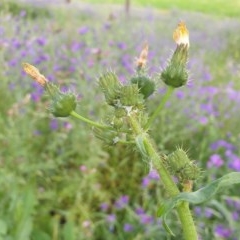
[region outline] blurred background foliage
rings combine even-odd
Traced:
[[[108,109],[96,83],[97,77],[107,69],[113,69],[125,84],[134,72],[134,60],[141,50],[144,42],[148,41],[150,47],[148,68],[150,75],[155,77],[159,89],[146,104],[150,112],[158,105],[165,90],[164,84],[159,81],[157,77],[175,46],[172,40],[172,32],[181,18],[185,21],[190,31],[191,48],[189,66],[191,79],[189,86],[178,89],[151,129],[152,133],[160,152],[171,153],[178,145],[188,150],[189,154],[203,169],[203,176],[196,184],[195,189],[230,171],[240,171],[240,134],[239,117],[240,94],[239,35],[240,23],[237,13],[238,1],[227,2],[222,0],[206,1],[147,1],[132,1],[127,14],[124,1],[114,1],[115,6],[111,1],[73,1],[69,3],[62,1],[9,1],[5,0],[0,2],[0,97],[0,183],[0,239],[8,240],[105,239],[171,239],[164,231],[160,220],[156,218],[156,210],[165,194],[158,177],[141,158],[135,150],[119,144],[112,148],[104,146],[93,134],[87,125],[70,118],[64,119],[54,119],[47,111],[48,101],[41,88],[31,81],[21,70],[21,62],[29,62],[37,66],[48,79],[60,85],[63,90],[71,88],[78,94],[79,102],[78,113],[100,121]],[[201,239],[239,239],[240,200],[238,186],[225,191],[223,195],[202,206],[192,207]],[[173,212],[171,224],[177,236],[181,240],[181,232]]]

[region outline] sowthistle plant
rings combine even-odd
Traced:
[[[172,235],[175,235],[168,226],[166,222],[167,214],[174,208],[176,208],[183,230],[183,238],[186,240],[197,240],[198,236],[191,212],[189,208],[189,203],[198,204],[208,200],[221,189],[232,184],[240,183],[240,173],[231,173],[226,175],[221,178],[210,183],[197,191],[192,192],[194,182],[201,176],[202,172],[196,163],[190,160],[185,150],[178,148],[168,156],[158,151],[149,133],[149,129],[161,112],[174,89],[184,86],[188,81],[188,74],[187,65],[189,49],[189,33],[184,23],[180,22],[173,34],[173,38],[177,45],[166,67],[161,73],[157,75],[157,80],[161,79],[166,84],[167,89],[158,106],[151,114],[148,114],[145,104],[146,100],[155,92],[156,84],[152,77],[147,74],[147,67],[148,46],[146,42],[136,62],[136,71],[126,85],[122,84],[115,73],[110,71],[105,73],[98,78],[98,85],[104,94],[106,103],[114,110],[110,113],[107,113],[105,122],[101,123],[93,121],[79,114],[75,111],[77,106],[77,98],[75,94],[71,92],[63,92],[54,84],[50,82],[41,74],[37,68],[27,63],[22,64],[24,71],[45,89],[51,100],[49,111],[56,117],[66,117],[71,116],[83,121],[92,126],[95,136],[103,141],[108,145],[113,147],[117,144],[132,144],[138,149],[142,157],[157,170],[169,197],[165,203],[160,205],[158,215],[162,217],[165,229]],[[177,183],[173,180],[177,178]]]

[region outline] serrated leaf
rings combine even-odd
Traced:
[[[231,187],[234,184],[240,184],[240,173],[238,172],[232,172],[210,183],[204,187],[194,192],[183,192],[179,194],[175,197],[171,199],[169,199],[166,203],[161,205],[157,212],[157,216],[162,216],[163,220],[163,226],[164,224],[166,230],[169,232],[169,228],[166,223],[166,218],[168,214],[169,214],[171,210],[183,201],[185,201],[194,204],[199,204],[205,202],[209,200],[216,194],[222,190],[227,187]]]

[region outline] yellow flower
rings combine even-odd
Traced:
[[[189,46],[189,33],[187,28],[184,22],[181,21],[178,25],[178,26],[173,33],[173,38],[174,40],[178,45],[183,44],[187,46],[188,48]]]
[[[23,63],[23,68],[26,73],[38,83],[43,86],[45,86],[48,81],[42,74],[41,75],[38,69],[32,65],[28,63]]]

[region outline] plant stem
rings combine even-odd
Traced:
[[[96,122],[90,120],[80,115],[74,111],[73,111],[69,114],[72,116],[85,122],[92,126],[103,129],[113,129],[109,126],[103,125]]]
[[[153,165],[157,170],[160,175],[162,181],[166,190],[170,196],[171,197],[173,197],[179,194],[180,192],[177,186],[173,180],[169,172],[164,165],[161,158],[158,153],[154,146],[153,142],[150,138],[148,134],[146,133],[137,120],[135,114],[131,113],[128,117],[129,122],[132,128],[132,129],[136,136],[142,136],[142,141],[144,145],[146,153],[153,163]],[[177,211],[182,225],[183,231],[183,235],[185,240],[197,240],[197,234],[196,230],[191,213],[189,209],[189,206],[187,202],[184,202],[177,206]]]
[[[185,201],[178,206],[177,205],[177,210],[179,218],[181,222],[183,230],[183,235],[185,239],[186,240],[197,240],[198,238],[198,237],[195,224],[194,223],[193,218],[191,212],[189,208],[189,203]]]
[[[173,87],[169,86],[167,86],[167,90],[160,103],[156,109],[150,117],[147,123],[144,128],[146,130],[148,129],[154,120],[155,120],[159,113],[165,105],[167,101],[171,95],[174,89]]]

